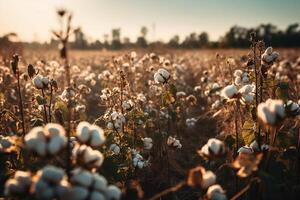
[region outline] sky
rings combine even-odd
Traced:
[[[10,32],[16,32],[22,41],[37,41],[42,42],[51,40],[51,30],[58,28],[58,19],[55,12],[57,8],[65,8],[72,12],[74,16],[73,25],[81,28],[86,35],[89,41],[97,39],[103,40],[103,34],[111,34],[111,29],[116,28],[121,28],[121,37],[128,37],[133,41],[139,36],[141,26],[148,26],[149,32],[147,36],[148,40],[158,40],[167,41],[173,36],[177,34],[182,39],[191,32],[199,33],[203,31],[208,32],[211,40],[216,40],[226,32],[232,25],[240,25],[246,27],[254,27],[262,23],[274,23],[278,28],[285,29],[290,23],[300,23],[300,0],[0,0],[0,36]]]

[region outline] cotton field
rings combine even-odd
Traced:
[[[105,47],[101,50],[73,50],[70,39],[73,35],[82,33],[71,24],[73,15],[62,8],[57,10],[61,28],[51,30],[52,42],[57,44],[58,48],[18,48],[4,44],[0,54],[0,199],[69,200],[194,200],[266,200],[299,199],[300,188],[300,51],[296,48],[281,48],[276,42],[274,46],[259,35],[259,31],[247,29],[243,49],[231,49],[224,46],[202,46],[191,50],[186,41],[174,49],[145,46],[147,30],[142,28],[141,35],[136,42],[141,46],[118,47],[120,39],[112,38],[111,49]],[[279,31],[276,36],[280,36],[284,37],[284,33]],[[299,30],[294,38],[300,37]],[[287,30],[289,36],[293,34]]]

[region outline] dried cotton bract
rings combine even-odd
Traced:
[[[28,149],[37,153],[38,155],[43,156],[48,155],[46,154],[54,155],[61,151],[67,143],[67,140],[65,136],[65,132],[64,128],[60,125],[58,124],[50,123],[43,127],[36,127],[31,130],[25,137],[25,145]]]
[[[78,139],[80,143],[89,145],[92,147],[98,147],[102,145],[105,141],[106,138],[105,137],[103,129],[96,125],[92,125],[87,122],[83,121],[78,124],[76,131],[76,136]]]
[[[257,116],[260,120],[262,122],[267,125],[269,125],[274,126],[284,118],[286,114],[285,111],[285,109],[283,101],[281,100],[268,99],[267,101],[259,104],[257,108]]]
[[[156,83],[161,83],[163,84],[167,83],[170,78],[170,73],[166,70],[162,68],[158,70],[154,75],[154,79]]]

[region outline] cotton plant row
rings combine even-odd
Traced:
[[[111,200],[120,199],[121,195],[121,192],[119,188],[113,185],[108,185],[107,180],[103,176],[96,173],[92,173],[88,171],[81,168],[77,168],[72,171],[72,175],[69,182],[63,169],[51,165],[47,165],[42,169],[39,170],[35,173],[24,171],[16,171],[13,178],[8,180],[5,185],[5,195],[12,197],[43,199],[69,199],[82,200],[86,199],[95,200]]]

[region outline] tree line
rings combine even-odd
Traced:
[[[208,33],[206,32],[197,33],[195,32],[191,33],[182,39],[178,35],[174,35],[168,42],[155,41],[153,42],[148,41],[148,28],[144,26],[141,28],[140,33],[136,40],[132,41],[127,37],[121,37],[121,28],[112,29],[111,34],[104,34],[103,40],[96,40],[89,43],[82,29],[77,29],[74,33],[74,41],[70,42],[70,48],[75,49],[103,49],[116,50],[130,48],[145,48],[160,47],[180,49],[217,48],[245,48],[249,47],[249,36],[251,32],[256,32],[258,37],[263,40],[264,40],[267,45],[270,44],[275,47],[300,47],[300,30],[298,22],[290,25],[285,30],[281,30],[272,24],[262,24],[254,28],[248,28],[240,26],[233,26],[217,41],[211,41]],[[37,42],[29,43],[22,43],[24,47],[40,48],[56,48],[59,42],[54,39],[51,39],[50,43],[44,43],[42,44]],[[0,38],[0,48],[5,47],[9,39],[8,34]]]

